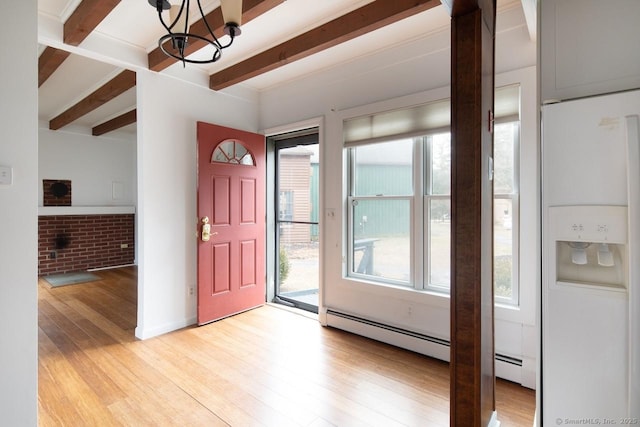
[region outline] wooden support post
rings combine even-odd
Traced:
[[[456,427],[497,425],[495,410],[495,395],[493,301],[493,184],[492,179],[495,9],[495,0],[454,0],[452,10],[452,92],[451,96],[452,172],[451,205],[452,218],[451,271],[451,388],[450,425]]]

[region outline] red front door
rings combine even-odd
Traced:
[[[198,270],[198,324],[203,324],[244,311],[264,304],[266,299],[265,252],[265,140],[263,135],[233,129],[206,123],[198,122],[197,127],[198,155],[198,213],[199,217]],[[202,233],[205,223],[209,224],[209,238]]]

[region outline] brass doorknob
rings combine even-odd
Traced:
[[[211,226],[209,223],[209,219],[206,215],[201,219],[202,225],[201,235],[201,239],[204,243],[210,240],[211,233],[210,230]]]

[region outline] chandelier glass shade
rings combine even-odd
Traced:
[[[181,4],[172,4],[167,0],[148,0],[149,4],[156,9],[160,22],[168,33],[159,38],[158,43],[161,50],[167,55],[185,63],[203,64],[215,62],[221,58],[222,50],[230,46],[234,40],[241,32],[240,28],[242,13],[242,0],[220,0],[224,23],[224,33],[229,36],[229,41],[223,45],[215,35],[213,30],[207,21],[201,5],[201,0],[196,0],[199,15],[193,13],[190,7],[190,0],[181,0]],[[186,50],[187,45],[195,40],[199,40],[213,49],[212,53],[204,59],[187,58],[189,54]],[[197,34],[189,32],[191,26],[195,21],[191,15],[195,15],[202,23],[206,29],[206,33]],[[162,13],[167,10],[169,11],[169,21],[166,21]],[[169,39],[171,43],[166,43]]]

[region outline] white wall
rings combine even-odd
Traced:
[[[261,128],[270,128],[314,117],[325,117],[326,137],[321,143],[323,166],[324,209],[334,210],[337,214],[323,223],[323,296],[325,307],[427,335],[449,339],[449,297],[425,292],[366,284],[344,278],[343,258],[346,250],[343,235],[346,219],[344,181],[345,171],[342,143],[342,121],[346,115],[387,110],[448,97],[450,75],[450,33],[449,29],[410,43],[264,92],[261,98]],[[539,247],[538,152],[536,97],[536,44],[530,40],[520,2],[499,13],[497,20],[496,63],[496,86],[518,83],[522,85],[521,185],[520,270],[521,304],[518,308],[497,307],[496,312],[496,352],[523,360],[523,368],[499,374],[531,387],[535,387],[536,335],[535,307],[540,265]],[[443,353],[435,352],[432,356],[443,357]],[[401,340],[393,344],[406,345]],[[369,334],[365,327],[360,333]]]
[[[136,336],[144,339],[192,324],[196,321],[196,297],[188,295],[189,287],[196,287],[196,235],[197,225],[196,194],[196,121],[202,121],[257,132],[257,97],[239,91],[220,93],[199,86],[191,85],[157,73],[141,71],[137,76],[138,121],[137,162],[138,183],[137,226],[139,239],[138,244],[138,303],[139,309]]]
[[[373,55],[359,58],[348,64],[322,71],[302,79],[265,91],[261,94],[260,129],[267,129],[324,115],[337,111],[447,86],[450,81],[450,28]],[[536,60],[536,43],[530,40],[520,2],[515,2],[499,13],[497,20],[496,57],[496,74],[533,65]]]
[[[7,40],[15,39],[16,34],[20,34],[20,48],[16,49],[13,43],[0,43],[0,56],[3,61],[0,73],[0,165],[13,167],[13,185],[0,185],[0,417],[2,425],[13,426],[35,426],[37,422],[37,187],[37,101],[37,14],[35,1],[21,1],[3,4],[3,10],[8,18],[0,28],[0,38]]]
[[[42,179],[67,179],[72,181],[72,206],[122,206],[135,204],[136,186],[135,172],[136,164],[136,146],[135,135],[121,135],[117,138],[105,136],[99,137],[62,131],[52,131],[42,126],[39,131],[39,144],[38,203],[42,207],[43,195]],[[116,187],[121,187],[123,193],[113,192],[114,182]]]

